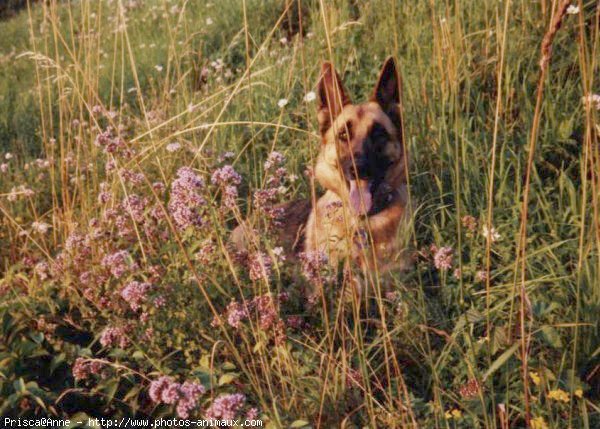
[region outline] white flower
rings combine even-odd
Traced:
[[[600,110],[600,94],[589,94],[583,97],[582,96],[582,101],[585,106],[589,108],[593,106],[596,110]]]
[[[210,17],[206,19],[206,25],[212,25],[213,23],[212,17],[211,19]]]
[[[489,237],[492,243],[500,240],[501,239],[501,235],[497,232],[495,228],[493,226],[489,231],[486,225],[484,225],[483,228],[482,232],[483,236],[487,239]]]
[[[284,250],[282,247],[276,247],[274,248],[273,249],[273,254],[277,257],[275,258],[282,262],[286,260],[286,258]]]
[[[50,225],[46,223],[42,222],[38,222],[36,221],[32,223],[32,229],[40,233],[41,234],[43,234],[47,233],[50,228]]]
[[[566,11],[567,14],[572,15],[578,14],[580,12],[580,8],[578,6],[574,5],[569,5]]]
[[[288,39],[285,37],[281,37],[283,38],[279,38],[281,39],[279,40],[282,45],[286,45],[288,43]]]
[[[315,100],[316,99],[316,95],[314,91],[310,91],[305,95],[304,100],[306,102],[311,102]]]
[[[288,100],[284,98],[283,98],[279,100],[277,104],[279,108],[283,108],[284,107],[288,104]]]
[[[163,68],[163,66],[161,65],[155,65],[155,69],[159,72],[162,72]]]
[[[187,107],[187,111],[190,113],[192,113],[195,109],[195,105],[193,103],[189,103]]]
[[[5,159],[8,160],[12,159],[13,157],[14,156],[10,153],[6,153],[5,155]]]
[[[5,173],[9,170],[8,169],[9,165],[7,163],[4,163],[0,164],[0,172]]]
[[[169,144],[166,146],[166,150],[169,152],[175,152],[181,148],[181,147],[180,143],[176,142],[174,143]]]

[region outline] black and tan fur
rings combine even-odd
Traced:
[[[402,124],[400,108],[400,82],[394,59],[389,58],[382,68],[379,80],[369,101],[361,104],[352,104],[348,95],[331,63],[323,63],[318,89],[318,119],[321,138],[321,145],[313,175],[326,192],[311,205],[310,200],[293,201],[284,205],[284,216],[280,239],[296,251],[325,251],[333,265],[346,257],[354,260],[364,267],[371,267],[375,262],[380,270],[385,270],[397,253],[397,232],[408,205],[406,182],[407,159],[402,142]],[[240,244],[243,233],[241,227],[234,234],[234,241]]]

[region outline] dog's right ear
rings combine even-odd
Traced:
[[[324,62],[322,66],[320,79],[318,85],[318,120],[320,133],[323,135],[330,127],[333,121],[339,114],[345,105],[351,102],[343,86],[339,76],[330,62]]]

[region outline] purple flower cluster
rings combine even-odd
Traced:
[[[226,165],[214,171],[211,180],[212,184],[219,186],[223,189],[223,202],[224,206],[231,209],[235,207],[238,194],[238,187],[242,179],[240,175],[235,171],[231,165]]]
[[[227,324],[236,329],[240,328],[243,322],[249,318],[252,311],[255,311],[258,317],[258,324],[259,328],[265,331],[272,330],[274,340],[276,344],[282,344],[286,337],[285,324],[279,315],[277,304],[285,299],[286,295],[281,295],[278,299],[269,294],[265,294],[255,297],[249,301],[241,303],[233,301],[228,305],[225,311],[225,317]],[[219,325],[219,320],[216,316],[211,323],[215,327]]]
[[[37,263],[34,268],[34,272],[36,273],[39,278],[39,279],[43,281],[47,279],[50,275],[50,269],[49,265],[46,261],[42,261],[42,262]]]
[[[286,321],[287,325],[291,328],[299,331],[304,329],[304,328],[308,326],[303,317],[299,315],[291,315],[290,317],[289,315]]]
[[[326,252],[313,250],[300,253],[299,256],[301,263],[302,272],[305,278],[312,284],[320,284],[323,279],[323,272],[327,267],[328,259],[325,253]]]
[[[205,265],[211,262],[216,249],[215,244],[210,240],[206,240],[201,246],[199,250],[195,255],[195,259],[202,264]]]
[[[486,270],[480,270],[476,272],[475,277],[477,281],[482,282],[483,282],[487,281],[488,277],[487,272]]]
[[[179,418],[186,419],[190,417],[190,411],[197,407],[198,403],[199,397],[204,394],[206,390],[203,385],[195,382],[191,382],[187,381],[181,384],[176,382],[170,377],[163,376],[151,382],[149,390],[149,397],[156,403],[164,403],[168,405],[176,405],[177,414]]]
[[[121,296],[124,300],[128,302],[132,310],[136,311],[140,308],[141,304],[145,301],[148,293],[152,286],[150,283],[145,282],[131,281],[123,288],[121,292]]]
[[[65,242],[65,246],[66,252],[71,258],[75,265],[80,266],[88,261],[92,252],[92,249],[90,245],[90,240],[89,236],[83,235],[77,232],[72,232],[67,238]]]
[[[80,254],[85,257],[91,253],[91,248],[89,245],[89,241],[87,237],[80,234],[76,232],[72,232],[67,238],[65,244],[65,248],[72,254]]]
[[[243,321],[248,318],[249,314],[249,310],[248,305],[232,301],[226,309],[227,321],[228,324],[236,329],[240,327]]]
[[[270,221],[273,226],[280,226],[282,222],[282,218],[284,214],[283,208],[277,205],[277,199],[279,195],[285,192],[285,187],[282,185],[287,176],[287,169],[280,167],[286,159],[280,152],[272,151],[264,165],[265,171],[269,174],[266,179],[266,187],[255,191],[253,195],[253,203],[255,208],[264,215]]]
[[[123,149],[125,145],[124,140],[119,137],[114,135],[112,127],[107,127],[106,130],[100,132],[96,137],[94,143],[97,146],[103,148],[104,153],[116,153]]]
[[[447,246],[437,249],[434,255],[434,264],[437,269],[444,270],[450,269],[452,267],[453,259],[453,249]]]
[[[121,178],[126,182],[132,185],[137,186],[142,185],[144,181],[144,174],[142,173],[136,173],[130,170],[124,169],[124,168],[119,171],[119,173]]]
[[[346,381],[345,379],[346,388],[353,388],[361,386],[363,386],[364,381],[361,372],[355,369],[351,368],[347,368],[346,373]]]
[[[100,191],[98,195],[98,203],[101,204],[108,203],[106,202],[110,201],[111,195],[110,190],[109,192],[110,187],[107,182],[104,182],[100,183]]]
[[[133,220],[138,223],[143,222],[144,218],[144,212],[148,203],[147,198],[142,198],[135,194],[130,194],[124,198],[121,204],[121,208],[130,215]]]
[[[270,277],[272,269],[272,261],[270,257],[266,254],[262,252],[257,252],[249,256],[248,261],[249,276],[252,281],[266,280]]]
[[[228,394],[221,395],[215,399],[205,413],[205,418],[217,420],[233,420],[238,415],[245,404],[246,400],[246,396],[240,393]]]
[[[129,260],[130,256],[127,250],[121,250],[114,253],[110,254],[104,256],[101,262],[102,267],[107,268],[115,278],[119,278],[131,269],[135,268],[135,264],[130,264]]]
[[[169,211],[178,227],[183,230],[190,226],[201,227],[203,223],[200,211],[200,208],[206,204],[206,201],[200,193],[204,188],[204,180],[199,176],[195,174],[191,168],[187,167],[181,167],[177,173],[177,178],[172,182],[170,200],[168,205]]]
[[[261,329],[266,330],[274,326],[274,325],[279,319],[278,313],[275,304],[273,297],[268,294],[258,296],[253,299],[252,303],[259,317],[259,325]]]
[[[104,366],[101,362],[93,360],[82,358],[77,358],[72,368],[72,373],[75,380],[83,380],[87,379],[91,375],[98,375],[102,370]]]
[[[462,227],[463,226],[464,227],[471,233],[475,232],[477,228],[477,219],[474,217],[470,215],[466,215],[461,218]]]
[[[267,159],[264,164],[264,168],[266,172],[270,170],[274,167],[278,167],[282,165],[285,161],[285,156],[279,152],[275,151],[272,151],[269,155]]]
[[[101,335],[100,340],[101,345],[105,347],[114,346],[118,346],[123,349],[128,347],[130,344],[129,338],[127,337],[124,329],[120,327],[108,327],[104,329]]]
[[[215,185],[233,185],[238,186],[241,182],[242,178],[234,169],[231,165],[226,165],[222,167],[215,170],[212,175],[211,179],[211,183]]]

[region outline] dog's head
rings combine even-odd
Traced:
[[[361,104],[352,104],[338,74],[329,61],[323,64],[318,89],[318,120],[322,143],[315,169],[315,176],[323,187],[335,193],[358,215],[372,215],[383,209],[391,198],[391,193],[398,189],[406,180],[404,154],[402,142],[402,125],[400,107],[400,82],[394,59],[389,57],[384,64],[378,82],[372,95],[368,102]]]

